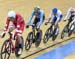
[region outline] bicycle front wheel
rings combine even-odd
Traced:
[[[53,33],[52,28],[48,28],[46,31],[43,39],[43,43],[47,43],[49,38],[52,36],[52,31]]]
[[[11,43],[9,43],[9,40],[5,40],[2,46],[1,51],[1,59],[9,59],[11,52]]]
[[[33,38],[33,34],[34,33],[30,32],[27,37],[25,43],[25,50],[28,51],[30,49],[33,42],[32,40]]]

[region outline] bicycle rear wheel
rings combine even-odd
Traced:
[[[9,43],[9,40],[5,40],[2,46],[1,51],[1,59],[9,59],[11,52],[11,43]]]
[[[36,37],[35,43],[35,47],[38,47],[40,45],[42,38],[42,30],[39,31],[41,32],[37,32]]]
[[[46,31],[43,39],[43,43],[47,43],[49,38],[52,36],[52,31],[53,33],[52,28],[48,28]]]
[[[25,50],[28,51],[30,49],[33,42],[32,39],[33,41],[33,32],[30,32],[27,37],[25,43]]]

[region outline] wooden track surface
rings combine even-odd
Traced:
[[[53,7],[56,7],[60,9],[65,16],[66,13],[68,8],[71,7],[75,7],[75,0],[0,0],[0,29],[2,29],[4,26],[7,15],[7,12],[12,9],[16,11],[16,12],[21,14],[24,18],[24,19],[26,23],[31,13],[33,8],[38,5],[42,8],[40,9],[43,9],[45,13],[46,17],[46,18],[45,22],[47,20],[50,12]],[[32,47],[29,52],[26,52],[25,49],[21,57],[23,57],[32,53],[46,47],[49,45],[52,45],[54,43],[50,40],[47,44],[43,45],[45,44],[41,43],[40,46],[41,47],[35,48],[34,44]],[[61,45],[59,45],[54,47],[53,47],[44,51],[32,56],[26,59],[33,59],[33,58],[38,56],[46,52],[48,52],[48,51],[53,49],[59,46]],[[26,39],[27,35],[31,30],[31,28],[27,29],[26,28],[23,34],[24,39]],[[59,25],[60,25],[60,32],[61,33],[62,30],[67,22],[63,22],[63,18],[62,20]],[[50,25],[45,26],[43,22],[43,26],[42,24],[41,28],[43,31],[43,35],[44,33],[49,26]],[[4,39],[8,38],[8,35],[6,35],[6,37],[2,39],[0,37],[0,49],[2,45],[2,43],[6,40]],[[60,39],[60,35],[60,33],[58,37],[56,41],[57,42],[63,41]],[[11,57],[11,59],[15,59],[14,53]],[[0,31],[0,32],[1,33],[3,31]],[[62,45],[65,44],[64,42]],[[73,58],[71,57],[70,57],[71,59]],[[64,19],[64,16],[63,17]]]

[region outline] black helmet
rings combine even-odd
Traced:
[[[41,7],[38,6],[34,7],[34,12],[39,12],[40,8]]]

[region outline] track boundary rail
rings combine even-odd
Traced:
[[[63,41],[59,42],[55,44],[53,44],[47,47],[35,52],[28,55],[20,59],[24,59],[36,54],[47,49],[51,47],[53,47],[57,45],[70,40],[75,38],[75,37],[70,37],[72,38],[69,38]]]

